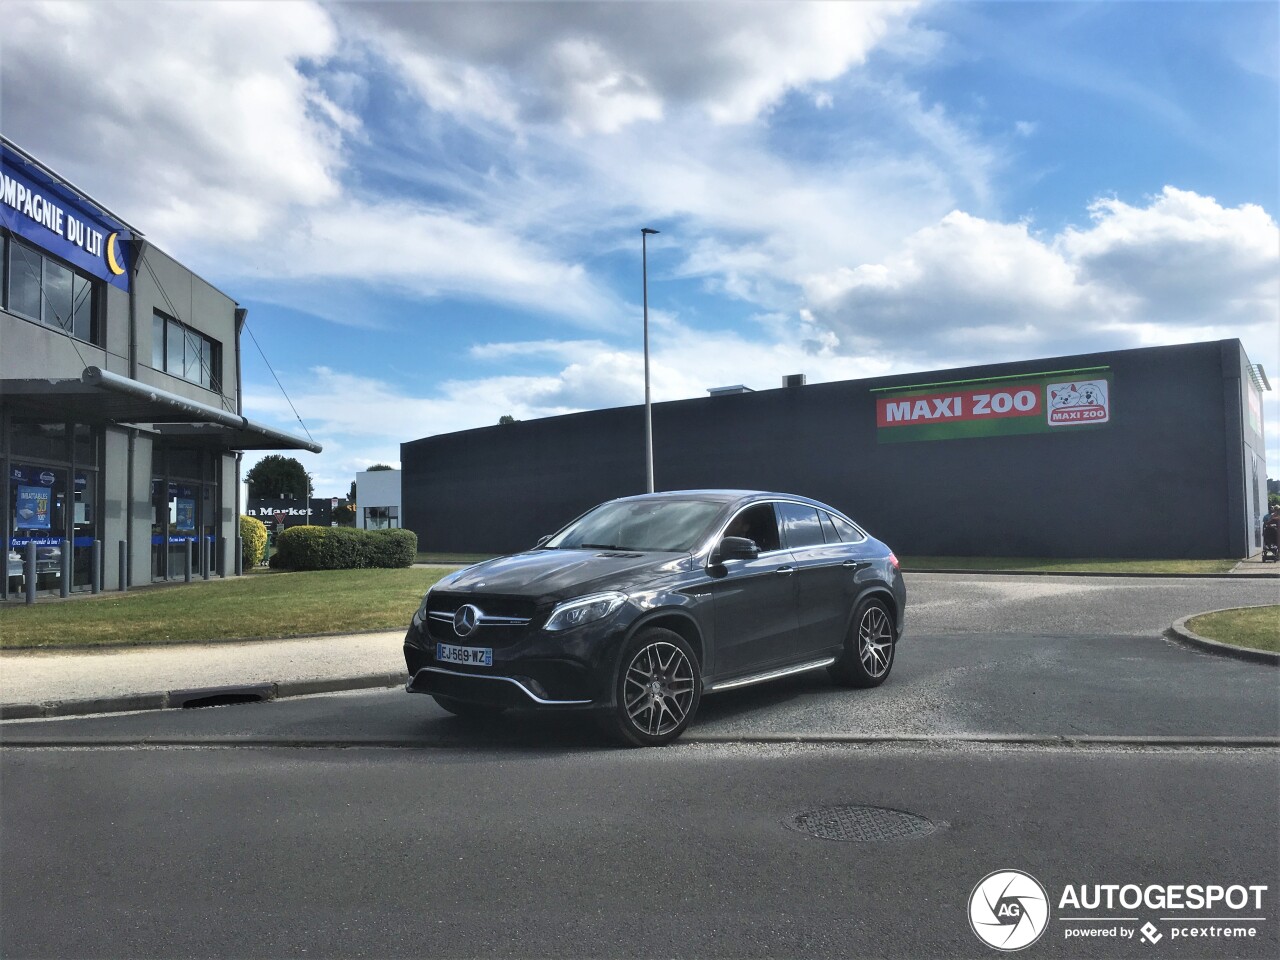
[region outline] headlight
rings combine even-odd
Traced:
[[[430,596],[433,588],[429,588],[423,598],[415,615],[414,620],[418,622],[425,620]]]
[[[562,631],[604,618],[615,612],[627,599],[625,594],[612,592],[593,595],[564,602],[555,607],[543,628],[547,631]]]

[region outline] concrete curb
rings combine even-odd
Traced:
[[[342,678],[326,678],[225,685],[203,688],[188,688],[142,694],[130,694],[99,698],[51,701],[33,704],[0,704],[0,720],[34,719],[162,709],[178,709],[193,701],[227,698],[242,698],[240,702],[263,701],[339,691],[403,686],[408,680],[407,672],[392,671]]]
[[[1109,572],[1096,571],[1082,572],[982,569],[962,569],[906,568],[901,569],[904,574],[942,574],[1000,576],[1120,578],[1143,579],[1197,579],[1220,580],[1226,579],[1239,580],[1280,579],[1280,573],[1189,573]]]
[[[1173,639],[1221,656],[1272,666],[1280,666],[1280,653],[1277,653],[1230,645],[1201,636],[1188,629],[1186,625],[1190,619],[1208,614],[1244,609],[1255,609],[1260,606],[1272,605],[1251,605],[1249,606],[1225,608],[1198,613],[1180,619],[1174,623],[1166,634]]]
[[[109,643],[86,646],[47,646],[9,647],[0,649],[0,660],[9,656],[68,655],[92,655],[103,652],[159,650],[195,646],[234,644],[254,644],[293,641],[351,636],[355,637],[401,632],[399,628],[378,628],[299,635],[195,639],[150,643]]]

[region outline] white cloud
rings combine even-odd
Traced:
[[[853,332],[888,343],[914,342],[921,357],[975,361],[1240,336],[1257,360],[1274,355],[1279,309],[1280,249],[1275,221],[1258,206],[1224,208],[1212,198],[1168,188],[1141,208],[1113,199],[1093,203],[1089,228],[1069,228],[1053,239],[1038,237],[1026,223],[1008,224],[985,220],[957,211],[909,237],[898,251],[880,262],[813,275],[804,284],[818,322],[828,325],[843,339]]]
[[[523,240],[503,227],[470,220],[456,213],[405,202],[343,202],[311,212],[301,223],[281,232],[273,245],[261,251],[256,267],[280,281],[355,283],[384,290],[389,286],[418,298],[452,296],[513,304],[543,313],[569,317],[585,326],[604,326],[620,311],[615,298],[596,284],[581,264],[567,262],[537,244]]]
[[[473,114],[504,122],[563,122],[579,132],[611,132],[636,122],[659,119],[669,107],[692,107],[716,123],[733,124],[753,121],[789,92],[834,79],[865,60],[869,51],[907,17],[915,3],[629,3],[357,4],[343,9],[344,16],[376,34],[434,110]]]
[[[232,239],[263,237],[289,206],[313,207],[336,198],[343,164],[340,133],[358,127],[358,120],[335,106],[300,68],[302,61],[326,58],[338,40],[328,15],[313,3],[95,4],[25,3],[6,6],[0,49],[0,92],[6,134],[40,152],[42,158],[77,182],[92,186],[94,195],[168,244],[215,230]]]

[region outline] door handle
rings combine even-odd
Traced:
[[[865,561],[847,560],[842,563],[842,567],[850,568],[856,571],[872,566],[870,561]]]
[[[776,569],[774,574],[785,575],[789,575],[795,572],[795,568],[791,566],[784,566]]]

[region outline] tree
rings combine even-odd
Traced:
[[[378,463],[368,467],[366,472],[392,471],[394,468],[385,464]]]
[[[507,414],[500,417],[498,421],[498,425],[505,425],[520,422],[511,415]]]
[[[291,498],[304,500],[308,499],[311,486],[311,479],[301,462],[295,459],[277,455],[267,455],[248,471],[245,478],[248,485],[249,497],[253,499],[274,499]]]

